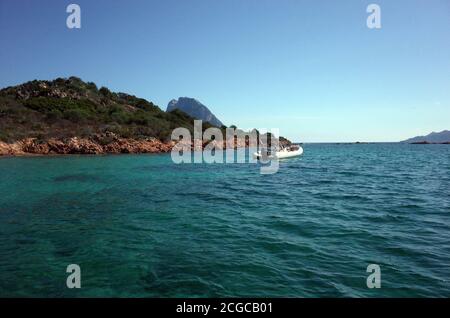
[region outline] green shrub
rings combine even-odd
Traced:
[[[60,110],[54,109],[50,111],[46,114],[48,120],[51,121],[55,121],[62,118],[63,116],[62,112]]]
[[[67,109],[63,114],[63,118],[70,121],[77,123],[80,123],[85,121],[90,118],[89,114],[85,111],[81,109]]]
[[[0,141],[7,142],[9,142],[10,141],[9,136],[9,134],[8,133],[4,131],[0,131]]]
[[[92,82],[88,82],[86,86],[87,86],[88,89],[93,91],[97,91],[98,89],[96,84]]]
[[[104,97],[109,98],[113,95],[112,94],[111,91],[107,88],[105,87],[101,87],[99,91],[101,95],[102,94]]]

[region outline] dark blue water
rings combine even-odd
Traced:
[[[174,165],[168,155],[78,156],[0,159],[0,296],[78,297],[83,296],[151,296],[155,297],[192,296],[368,297],[423,296],[450,297],[450,145],[403,145],[399,144],[323,145],[305,145],[304,157],[282,161],[278,174],[261,175],[257,164],[195,164]],[[81,289],[67,289],[66,284],[66,266],[73,263],[81,266]],[[366,267],[373,263],[381,266],[381,289],[368,289]]]

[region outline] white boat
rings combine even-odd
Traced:
[[[284,147],[280,149],[273,154],[267,153],[269,154],[266,154],[267,159],[281,159],[288,158],[297,157],[303,154],[303,148],[300,146],[291,146],[287,147]],[[254,159],[264,159],[265,150],[261,151],[258,151],[253,154]]]

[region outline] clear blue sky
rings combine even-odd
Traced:
[[[182,96],[195,97],[205,104],[227,125],[234,124],[242,128],[280,128],[281,134],[296,141],[396,141],[412,136],[450,128],[450,0],[416,1],[384,1],[218,0],[162,0],[158,1],[54,0],[0,0],[0,87],[14,85],[33,79],[50,79],[74,75],[107,87],[149,99],[165,110],[168,100]],[[66,27],[66,6],[71,3],[80,4],[82,12],[82,29],[72,31]],[[366,6],[375,2],[381,6],[382,29],[372,31],[366,27]]]

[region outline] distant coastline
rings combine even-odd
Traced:
[[[450,141],[444,142],[433,142],[423,141],[420,141],[416,142],[412,142],[408,144],[450,144]]]
[[[449,144],[450,142],[450,131],[448,130],[444,130],[440,132],[433,132],[427,135],[423,136],[418,136],[404,140],[403,143],[418,144]]]

